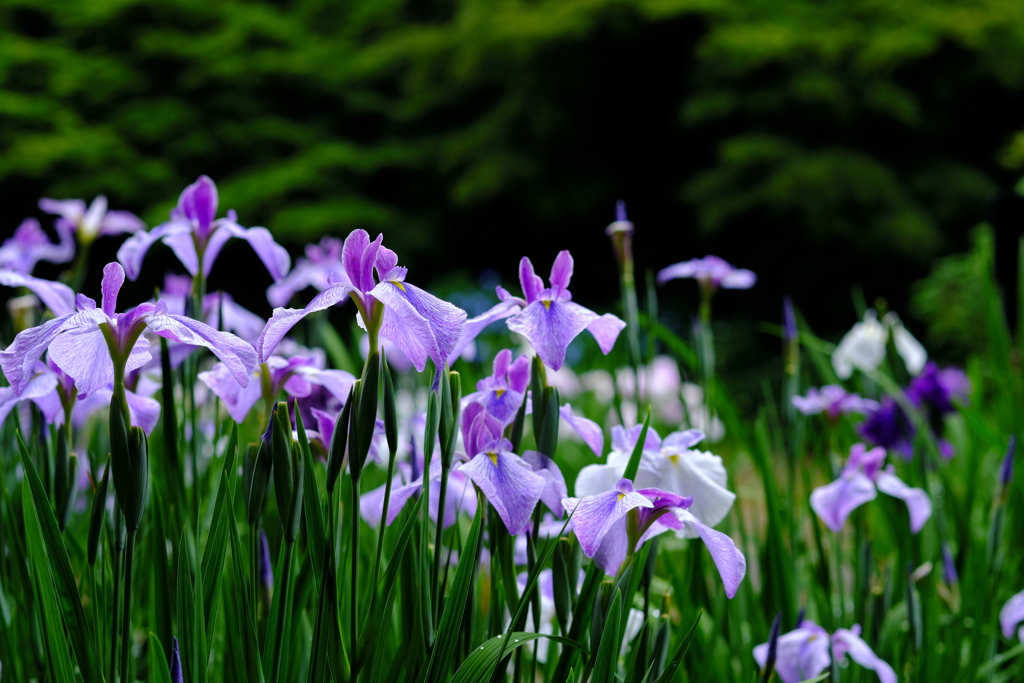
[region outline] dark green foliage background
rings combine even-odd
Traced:
[[[608,245],[600,233],[617,198],[626,198],[638,227],[638,263],[650,269],[713,251],[762,274],[762,285],[729,313],[765,318],[786,292],[803,308],[820,312],[826,329],[843,330],[851,323],[850,286],[869,281],[868,302],[883,294],[902,309],[911,283],[926,273],[931,258],[968,247],[967,228],[990,215],[990,202],[1006,193],[1024,160],[1024,4],[1014,0],[880,2],[800,0],[550,0],[209,2],[194,0],[9,0],[0,5],[0,191],[6,216],[0,231],[6,235],[25,215],[37,215],[36,198],[108,195],[114,208],[134,209],[152,225],[162,220],[182,187],[203,172],[219,182],[223,208],[236,207],[243,225],[265,225],[292,248],[327,233],[383,229],[418,283],[435,281],[457,264],[471,277],[490,266],[509,276],[525,252],[545,271],[557,250],[570,247],[578,259],[576,286],[608,300],[617,294]],[[236,246],[242,267],[251,255]]]

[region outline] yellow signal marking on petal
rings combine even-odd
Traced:
[[[498,466],[498,454],[495,452],[492,452],[485,454],[489,457],[496,467]]]
[[[405,288],[403,283],[399,281],[390,281],[393,285],[397,286],[401,291],[405,292]]]
[[[498,389],[496,390],[495,391],[495,398],[499,398],[504,394],[506,390],[504,389]]]
[[[623,493],[619,493],[617,497],[617,501],[622,500],[625,496],[625,494]]]
[[[542,300],[543,305],[545,306],[546,310],[550,310],[551,304],[552,302],[549,300]]]
[[[667,458],[674,464],[678,464],[679,456],[680,458],[679,454],[675,454],[671,455],[668,455]]]

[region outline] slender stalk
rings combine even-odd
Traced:
[[[250,564],[251,586],[251,599],[254,621],[258,623],[258,606],[259,566],[259,556],[258,525],[252,522],[249,527]]]
[[[271,644],[272,651],[273,676],[270,681],[275,682],[280,680],[281,655],[288,619],[287,599],[282,601],[281,608],[278,613],[278,621],[275,642]],[[281,594],[286,597],[291,589],[290,583],[291,573],[291,566],[294,548],[294,542],[285,541],[285,552],[282,573],[278,590],[286,591]]]
[[[126,683],[131,680],[129,676],[130,652],[130,635],[132,594],[133,560],[136,531],[129,531],[127,535],[127,541],[125,553],[125,571],[122,628],[121,673],[121,680]]]
[[[443,593],[441,586],[442,580],[441,571],[442,538],[444,527],[445,505],[446,501],[449,464],[446,468],[444,459],[442,455],[442,473],[438,501],[438,510],[436,523],[433,571],[435,596],[435,614],[440,615],[442,611]]]
[[[378,540],[373,572],[373,582],[371,585],[371,604],[369,612],[372,612],[375,605],[376,597],[376,589],[379,578],[380,562],[383,550],[383,545],[385,537],[386,523],[390,500],[392,484],[394,474],[396,454],[394,451],[389,451],[389,457],[388,468],[384,494],[381,520],[379,525]]]
[[[358,613],[357,605],[358,593],[359,528],[360,517],[358,513],[360,497],[359,482],[358,478],[351,478],[352,488],[352,512],[350,516],[351,524],[351,545],[349,551],[351,559],[351,573],[350,636],[350,653],[352,653],[351,674],[351,681],[355,683],[358,679],[358,659],[356,659],[358,635],[357,629]]]
[[[123,524],[120,511],[115,509],[115,537],[112,541],[112,547],[111,560],[113,576],[113,591],[111,595],[113,599],[110,644],[109,679],[112,683],[116,683],[117,677],[119,617],[118,606],[118,600],[121,593],[120,587],[121,553],[118,547],[120,532],[116,529]]]

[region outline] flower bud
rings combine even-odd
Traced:
[[[96,488],[91,510],[87,546],[88,565],[94,568],[96,560],[106,504],[107,492],[110,470],[110,461],[109,456],[103,476]]]
[[[250,451],[254,453],[252,461],[252,468],[247,501],[247,520],[250,525],[258,524],[264,508],[266,494],[273,468],[273,461],[269,441],[265,436],[256,447],[250,446]]]
[[[274,583],[269,545],[266,534],[261,528],[260,533],[259,577],[264,592],[266,601],[269,606]]]
[[[390,370],[382,354],[383,371],[382,369],[384,386],[383,397],[383,410],[386,440],[391,454],[397,453],[398,445],[398,428],[397,405],[394,383]]]
[[[999,480],[1000,486],[1004,489],[1009,486],[1012,481],[1014,466],[1014,460],[1016,441],[1016,435],[1011,435],[1009,442],[1008,448],[1000,469],[1000,475]]]
[[[605,232],[612,240],[616,261],[621,269],[628,264],[632,264],[633,259],[631,247],[632,237],[634,233],[634,224],[627,219],[625,201],[619,200],[616,204],[616,220],[606,227]]]
[[[356,388],[354,385],[350,390],[346,401],[335,422],[334,429],[328,452],[326,486],[328,493],[333,493],[339,475],[344,463],[348,442],[352,408],[355,402]]]
[[[171,683],[184,683],[178,640],[176,636],[173,638],[173,642],[170,663],[170,677]]]
[[[459,422],[461,407],[461,378],[459,372],[449,372],[446,381],[442,383],[445,388],[441,401],[442,418],[441,423],[442,464],[446,470],[450,467],[453,458],[459,430]]]
[[[370,449],[376,426],[381,365],[379,353],[374,352],[368,357],[357,402],[352,411],[356,417],[357,448],[349,450],[349,469],[354,479],[358,481]]]

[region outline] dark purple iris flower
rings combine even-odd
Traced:
[[[935,362],[929,362],[918,376],[914,378],[906,392],[908,398],[916,407],[929,409],[941,416],[957,411],[954,404],[966,402],[970,392],[970,382],[965,373],[957,368],[948,368],[940,370]]]
[[[68,263],[75,255],[75,243],[69,229],[58,224],[59,243],[52,243],[35,218],[27,218],[21,223],[12,236],[0,244],[0,269],[8,270],[29,275],[39,261],[58,263]]]
[[[383,234],[371,242],[365,230],[354,230],[345,241],[342,256],[345,271],[332,275],[331,284],[319,294],[303,309],[277,308],[261,334],[256,346],[260,362],[265,362],[290,329],[308,314],[326,309],[351,298],[359,311],[359,322],[370,334],[372,347],[376,349],[377,334],[394,343],[406,354],[418,371],[422,372],[429,358],[441,369],[459,340],[466,320],[466,312],[405,281],[407,269],[398,265],[397,254],[382,245]]]
[[[897,402],[892,397],[884,397],[881,406],[869,413],[866,420],[858,428],[859,434],[873,444],[899,453],[906,459],[910,459],[913,455],[913,442],[916,430],[909,418]]]
[[[681,531],[688,524],[705,543],[720,574],[729,598],[734,597],[746,571],[746,559],[730,537],[707,526],[689,511],[693,499],[656,488],[634,489],[631,481],[623,477],[613,490],[581,498],[565,498],[562,502],[564,508],[572,514],[571,525],[585,554],[599,564],[608,575],[615,575],[624,560],[649,539],[668,530]],[[626,515],[634,510],[638,510],[635,538],[631,538]]]
[[[210,178],[204,175],[184,190],[180,196],[177,207],[171,211],[170,220],[147,232],[139,231],[123,243],[116,256],[131,280],[137,279],[146,253],[158,240],[169,246],[191,275],[207,278],[217,257],[227,241],[233,237],[248,241],[275,281],[280,280],[289,271],[290,259],[287,250],[276,243],[268,230],[262,227],[244,228],[237,223],[237,216],[233,210],[229,210],[226,218],[217,219],[218,195],[216,186]]]
[[[121,314],[116,313],[117,296],[125,278],[124,269],[115,262],[104,267],[101,305],[98,309],[94,300],[81,294],[77,297],[77,311],[64,314],[37,327],[22,331],[0,355],[0,364],[15,393],[21,395],[35,374],[36,363],[48,348],[51,357],[75,382],[80,399],[111,384],[115,378],[115,360],[126,373],[136,369],[150,361],[149,342],[141,334],[147,330],[172,341],[208,348],[224,362],[235,380],[244,387],[256,365],[256,354],[250,345],[233,335],[216,330],[205,324],[180,315],[169,314],[165,302],[144,303]]]

